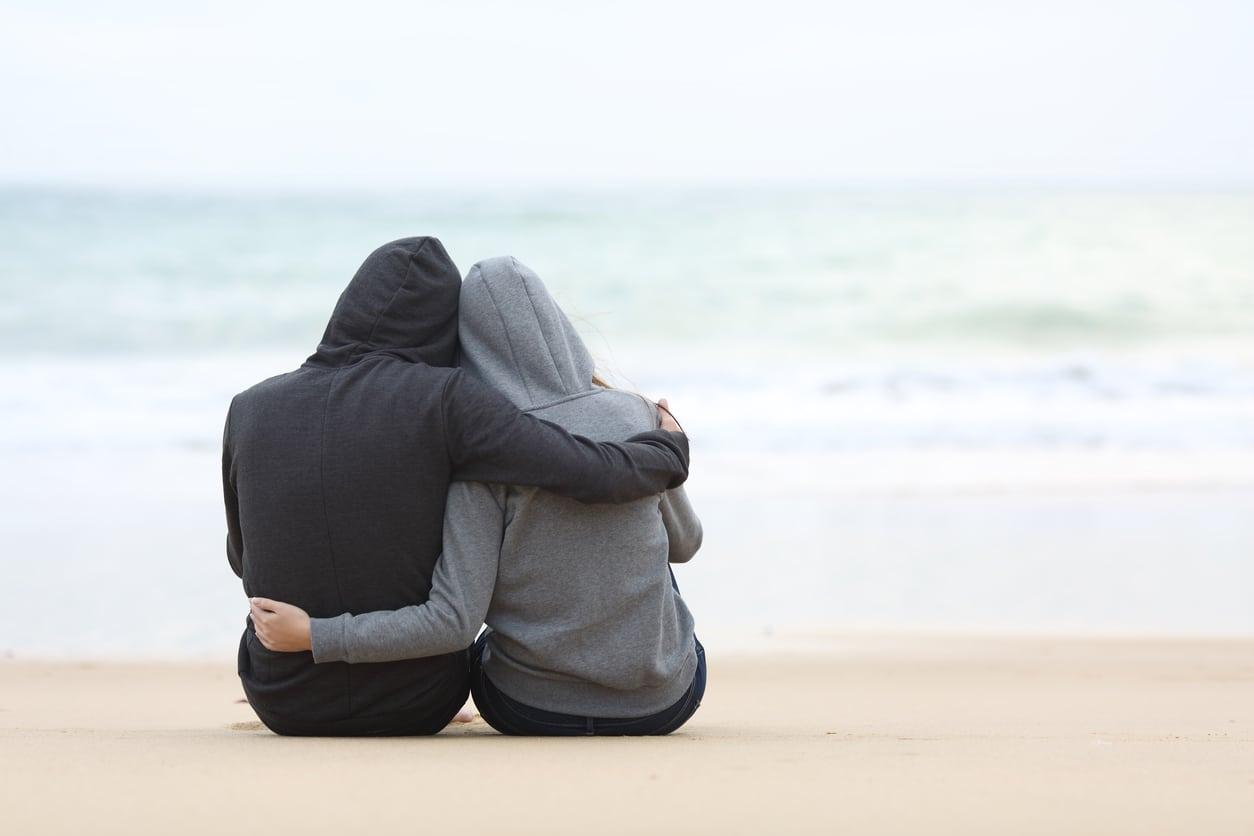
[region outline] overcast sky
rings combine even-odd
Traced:
[[[368,0],[325,7],[306,2],[118,3],[8,1],[0,9],[0,181],[330,187],[441,184],[453,182],[696,180],[1099,180],[1236,184],[1254,180],[1254,2],[945,2],[939,0],[833,3],[533,2],[387,3]]]

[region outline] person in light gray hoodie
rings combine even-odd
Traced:
[[[275,650],[312,648],[314,662],[384,663],[451,652],[470,646],[471,688],[478,710],[493,727],[506,734],[666,734],[680,727],[700,706],[706,679],[704,650],[694,634],[694,619],[676,587],[669,564],[689,561],[700,547],[703,531],[682,487],[623,505],[586,505],[537,488],[457,481],[449,487],[442,548],[428,601],[401,609],[310,620],[300,610],[265,600],[270,624],[257,626],[259,639]],[[491,385],[526,412],[593,439],[618,439],[658,427],[658,408],[644,397],[601,386],[585,344],[534,272],[507,256],[476,263],[462,285],[459,312],[460,366]],[[474,642],[483,621],[489,628]]]

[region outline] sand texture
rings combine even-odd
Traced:
[[[726,657],[712,643],[710,685],[703,708],[681,733],[662,739],[511,739],[497,735],[480,722],[427,739],[280,739],[258,726],[227,664],[0,661],[0,831],[9,834],[76,833],[580,833],[727,833],[1254,834],[1254,641],[857,636],[824,637],[783,653]]]

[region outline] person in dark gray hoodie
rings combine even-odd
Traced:
[[[309,619],[297,609],[271,601],[262,602],[275,617],[258,634],[276,649],[311,646],[317,664],[384,663],[453,652],[471,644],[485,619],[489,628],[471,650],[471,687],[481,714],[499,731],[514,734],[665,734],[681,726],[699,706],[705,686],[704,650],[694,636],[693,618],[675,585],[668,563],[689,561],[701,544],[702,530],[682,487],[620,505],[582,505],[540,488],[460,481],[450,487],[444,522],[444,545],[427,602],[395,610]],[[658,427],[657,407],[640,396],[595,385],[593,360],[574,328],[534,273],[509,257],[475,264],[462,286],[460,304],[461,367],[468,374],[492,385],[523,411],[593,438],[619,438]]]
[[[299,369],[262,382],[233,398],[226,421],[222,463],[229,562],[248,595],[287,600],[316,616],[393,609],[427,598],[440,549],[449,482],[458,479],[533,485],[585,502],[636,502],[683,483],[687,473],[687,441],[681,434],[657,431],[591,441],[529,414],[471,375],[454,367],[460,274],[437,239],[409,238],[387,244],[369,256],[339,299],[318,349]],[[316,664],[312,654],[269,651],[256,636],[257,620],[266,614],[254,606],[239,646],[239,672],[248,701],[268,728],[283,734],[316,735],[428,734],[442,729],[467,699],[468,674],[464,649],[451,647],[424,656],[356,666],[341,662]]]

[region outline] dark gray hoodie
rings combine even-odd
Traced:
[[[437,239],[412,237],[383,246],[367,259],[340,298],[318,349],[301,368],[257,384],[234,398],[226,420],[222,469],[228,528],[227,555],[247,594],[290,602],[317,616],[395,608],[426,599],[441,543],[446,497],[453,478],[537,485],[594,503],[635,500],[681,483],[687,472],[687,440],[676,434],[657,432],[638,436],[635,443],[597,443],[523,413],[502,395],[452,365],[457,338],[458,271]],[[239,672],[250,703],[270,729],[289,734],[409,734],[435,732],[446,723],[467,696],[467,674],[464,653],[370,665],[315,665],[310,653],[275,653],[261,646],[249,623],[240,643]]]
[[[485,618],[491,630],[484,661],[487,676],[506,694],[534,707],[569,714],[608,717],[645,716],[673,704],[691,684],[696,664],[691,613],[671,585],[668,562],[688,561],[700,546],[701,527],[681,488],[618,506],[587,506],[535,488],[460,482],[451,488],[445,516],[444,552],[435,570],[429,601],[417,607],[312,621],[313,650],[315,661],[381,662],[449,652],[470,644]],[[593,386],[593,362],[582,340],[534,273],[508,257],[477,263],[463,284],[460,305],[461,366],[531,414],[593,438],[619,438],[656,427],[655,407],[640,396]]]

